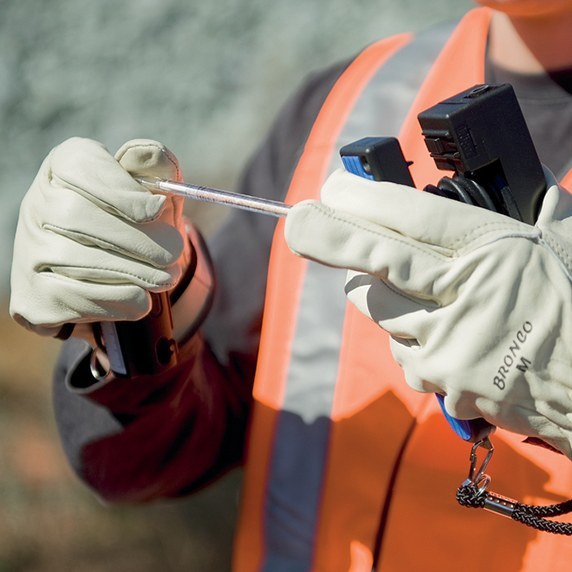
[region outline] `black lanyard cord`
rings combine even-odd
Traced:
[[[517,501],[486,490],[491,478],[483,472],[491,457],[493,450],[489,440],[486,438],[481,441],[475,443],[471,452],[471,465],[469,476],[458,488],[456,496],[458,503],[469,508],[482,508],[509,518],[540,531],[564,535],[572,536],[572,523],[553,521],[545,519],[572,513],[572,499],[550,505],[534,505],[524,504]],[[477,471],[477,449],[480,447],[487,449],[487,456]]]

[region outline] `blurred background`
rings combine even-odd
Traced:
[[[474,5],[470,0],[250,0],[214,0],[202,3],[192,0],[0,0],[0,265],[0,543],[0,572],[88,572],[227,571],[240,484],[240,471],[189,500],[142,507],[103,507],[71,474],[60,450],[51,411],[50,372],[59,344],[27,333],[13,324],[8,315],[9,271],[18,206],[48,150],[68,137],[77,135],[101,140],[113,152],[127,139],[145,137],[162,141],[177,154],[187,181],[232,189],[243,165],[269,126],[278,109],[308,73],[352,55],[372,41],[397,32],[420,29],[440,21],[456,18]],[[210,233],[223,212],[194,206],[202,216],[204,230]]]

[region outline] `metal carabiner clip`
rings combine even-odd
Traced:
[[[468,478],[468,481],[472,484],[479,487],[480,492],[483,492],[490,481],[490,477],[484,473],[491,459],[494,452],[494,448],[487,436],[473,444],[470,455],[470,466]],[[477,465],[479,460],[478,455],[478,448],[484,448],[487,452],[485,457],[477,469]]]
[[[494,452],[494,448],[487,436],[472,445],[470,457],[470,466],[468,478],[462,484],[459,490],[470,491],[470,502],[464,504],[471,506],[480,506],[486,510],[510,518],[514,512],[517,501],[503,496],[493,492],[488,492],[487,488],[492,479],[485,472]],[[478,451],[481,447],[487,451],[483,460],[479,463]]]

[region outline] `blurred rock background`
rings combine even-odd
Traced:
[[[353,54],[373,40],[399,31],[416,30],[461,15],[474,4],[469,0],[282,0],[214,0],[202,3],[191,0],[0,0],[0,265],[0,513],[0,572],[98,572],[212,571],[227,570],[240,478],[238,472],[188,501],[141,507],[103,507],[71,475],[59,449],[50,408],[49,374],[59,343],[40,339],[17,328],[8,318],[9,270],[18,205],[48,150],[68,137],[77,135],[98,139],[114,150],[131,137],[150,137],[164,142],[178,155],[187,181],[232,189],[242,166],[268,127],[278,109],[307,73]],[[207,230],[222,213],[216,209],[204,211]]]

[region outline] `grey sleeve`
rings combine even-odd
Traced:
[[[72,375],[83,377],[89,376],[89,358],[92,350],[87,343],[76,339],[70,339],[63,344],[54,372],[53,399],[58,429],[64,450],[72,467],[80,475],[81,469],[80,453],[85,444],[104,436],[117,432],[121,429],[121,425],[115,417],[105,408],[69,390],[69,382]]]
[[[276,222],[274,218],[244,211],[232,210],[219,232],[210,240],[208,246],[213,259],[217,278],[217,291],[213,307],[204,326],[205,336],[215,354],[222,363],[227,363],[231,353],[251,354],[256,353],[259,341],[260,327],[265,294],[267,271],[271,244]],[[345,62],[309,77],[298,92],[289,100],[245,170],[237,191],[274,200],[284,200],[294,170],[297,164],[314,121],[329,91],[349,62]]]

